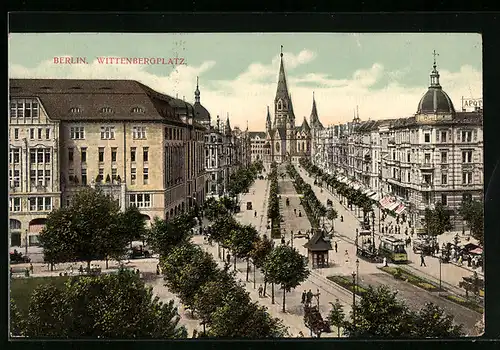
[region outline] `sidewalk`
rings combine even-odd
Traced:
[[[339,198],[324,188],[322,194],[319,186],[314,186],[314,179],[308,176],[306,170],[299,169],[300,174],[303,178],[305,182],[310,184],[319,200],[326,204],[327,198],[332,200],[335,208],[338,212],[338,216],[344,215],[344,222],[340,222],[340,219],[335,220],[335,230],[348,237],[355,240],[355,229],[360,227],[359,220],[354,213],[339,203]],[[409,248],[407,250],[410,263],[407,265],[422,275],[422,277],[428,277],[439,280],[439,259],[427,256],[425,260],[427,267],[420,267],[420,255],[413,253],[413,249]],[[452,264],[441,264],[441,275],[442,281],[458,289],[458,282],[462,281],[463,277],[469,276],[473,273],[470,269]],[[440,245],[444,242],[451,241],[456,233],[446,233],[438,238]],[[391,222],[394,227],[396,219],[388,215],[382,224],[387,225]],[[374,210],[376,216],[375,223],[376,231],[378,231],[379,211]],[[400,225],[403,236],[405,231],[406,224]],[[381,235],[376,232],[376,236]],[[477,274],[481,275],[480,270]]]

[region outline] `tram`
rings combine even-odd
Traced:
[[[408,263],[408,258],[407,253],[405,249],[405,242],[402,240],[393,236],[386,236],[380,238],[380,243],[378,251],[379,256],[387,258],[390,261],[394,263]]]

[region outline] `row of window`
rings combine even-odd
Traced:
[[[39,186],[44,186],[46,187],[50,185],[51,181],[51,169],[31,169],[30,172],[30,183],[32,187]],[[19,188],[20,186],[21,177],[20,170],[16,169],[9,169],[9,178],[10,186],[14,188]]]
[[[28,207],[29,211],[37,211],[35,212],[44,211],[52,211],[52,197],[28,197],[28,201],[29,205]],[[18,212],[22,211],[21,201],[21,197],[9,197],[9,207],[11,212]]]
[[[168,140],[183,140],[184,130],[179,128],[175,128],[167,127],[165,129],[165,139]]]
[[[49,128],[29,128],[29,139],[32,140],[50,140],[51,134],[51,129]],[[12,135],[14,140],[19,140],[20,138],[20,129],[18,128],[13,128],[13,135]],[[9,138],[10,136],[10,130],[9,128]]]
[[[469,171],[462,173],[462,184],[466,185],[474,183],[473,182],[473,173]],[[423,182],[427,184],[431,185],[433,179],[431,174],[423,174]],[[448,183],[448,174],[441,174],[441,185],[447,185]],[[394,169],[393,170],[392,177],[401,181],[401,177],[399,172]],[[411,183],[411,173],[407,171],[406,176],[406,181],[407,183]]]
[[[130,206],[134,206],[138,208],[150,208],[152,205],[151,199],[151,195],[146,193],[143,194],[139,193],[129,194],[129,204]]]
[[[112,113],[113,111],[114,110],[110,107],[102,107],[100,110],[101,113]],[[132,113],[144,113],[144,109],[140,107],[133,107],[131,110]],[[78,107],[73,107],[71,108],[70,109],[70,113],[80,113],[82,112],[82,108]]]
[[[100,136],[102,140],[111,140],[115,139],[115,126],[102,126],[100,129]],[[85,139],[85,128],[82,126],[75,126],[70,128],[70,138],[76,140]],[[132,129],[132,138],[136,140],[147,139],[146,128],[145,126],[134,126]]]
[[[30,118],[37,119],[39,116],[39,106],[37,100],[18,100],[16,101],[11,101],[10,108],[10,117],[14,119],[17,118]]]
[[[101,163],[105,162],[105,147],[98,147],[98,162]],[[87,162],[87,147],[80,147],[80,161],[83,163]],[[142,158],[143,162],[149,162],[149,147],[143,147]],[[130,152],[130,162],[136,162],[137,148],[135,147],[131,147]],[[117,162],[117,156],[118,148],[112,146],[111,151],[111,162]],[[68,148],[68,160],[70,163],[74,162],[74,148]]]
[[[87,168],[82,168],[80,174],[80,180],[75,174],[74,169],[69,169],[68,174],[68,179],[70,183],[77,184],[81,183],[83,185],[87,185],[88,181],[87,172]],[[104,168],[98,168],[98,174],[95,181],[99,183],[107,180],[105,179]],[[137,168],[133,167],[129,170],[131,170],[131,185],[135,185],[137,182]],[[149,184],[149,170],[146,166],[143,170],[143,179],[142,181],[144,185]],[[119,180],[118,170],[112,167],[111,172],[110,181],[114,182]]]

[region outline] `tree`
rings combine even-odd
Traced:
[[[443,309],[432,303],[427,303],[416,315],[414,323],[414,337],[437,338],[446,338],[459,337],[463,335],[462,326],[454,324],[453,320],[453,316],[445,314]]]
[[[450,214],[449,213],[441,202],[437,202],[435,206],[434,210],[427,208],[425,210],[425,228],[428,234],[432,236],[437,236],[442,234],[447,231],[451,230]]]
[[[304,306],[304,323],[306,327],[310,330],[311,334],[315,334],[319,338],[323,332],[330,332],[330,328],[327,322],[325,322],[320,312],[319,311],[317,306]]]
[[[180,318],[172,301],[165,304],[159,301],[158,297],[153,296],[151,288],[146,288],[143,282],[131,271],[121,270],[116,274],[111,274],[89,277],[90,276],[70,278],[63,288],[59,289],[50,284],[37,287],[34,292],[30,301],[29,314],[25,331],[27,336],[32,337],[78,338],[86,337],[112,339],[135,338],[182,338],[187,336],[186,328],[177,326]]]
[[[119,204],[112,198],[99,191],[88,187],[84,187],[73,198],[69,207],[54,210],[48,215],[46,224],[40,235],[40,243],[46,253],[46,260],[53,262],[74,261],[86,261],[89,268],[92,260],[101,259],[123,250],[127,245],[127,235],[119,231]]]
[[[155,217],[150,229],[147,233],[147,241],[154,251],[160,254],[161,256],[168,255],[171,250],[175,247],[187,243],[190,239],[192,235],[191,231],[185,227],[179,222],[171,222]]]
[[[230,233],[229,243],[234,257],[234,268],[236,271],[236,258],[246,259],[247,265],[247,272],[246,279],[248,282],[248,270],[249,264],[250,254],[253,248],[253,242],[258,238],[258,233],[254,227],[249,225],[242,226],[240,225],[234,229]]]
[[[217,200],[213,197],[210,197],[205,201],[204,206],[204,213],[206,218],[211,221],[215,221],[218,216],[221,215],[227,214],[227,209]]]
[[[281,289],[283,289],[283,312],[285,312],[285,296],[291,289],[296,287],[306,280],[310,273],[307,267],[307,260],[296,250],[288,246],[280,246],[273,249],[266,260],[265,269],[267,277],[270,281],[281,285]]]
[[[343,308],[343,305],[338,301],[340,300],[336,299],[335,303],[329,303],[333,306],[327,318],[330,324],[337,327],[338,335],[339,338],[341,335],[341,327],[343,327],[345,320],[345,316]]]
[[[344,322],[346,334],[350,337],[380,337],[384,338],[407,337],[434,337],[438,336],[447,337],[454,337],[461,333],[461,327],[453,326],[453,317],[444,315],[443,311],[439,308],[431,304],[427,305],[418,312],[412,312],[404,302],[397,299],[397,292],[392,292],[385,286],[375,289],[370,286],[367,290],[360,302],[356,304],[354,308],[356,319],[353,321],[353,313],[351,310],[351,321]]]
[[[254,265],[254,288],[255,286],[255,268],[257,267],[263,270],[264,265],[267,258],[269,254],[273,248],[273,242],[269,239],[264,234],[262,238],[258,237],[253,243],[253,248],[250,253],[250,256]],[[265,296],[267,284],[267,279],[264,275],[264,289],[263,291]],[[265,271],[262,272],[265,274]]]
[[[201,248],[190,243],[187,243],[181,246],[174,247],[171,251],[162,261],[162,271],[165,277],[166,285],[170,291],[178,295],[182,302],[194,312],[195,296],[198,291],[204,283],[214,278],[218,270],[217,265],[210,254],[202,250]]]
[[[484,204],[479,201],[463,201],[461,207],[459,211],[460,214],[467,223],[470,229],[472,236],[479,241],[482,246],[484,243]]]
[[[146,223],[145,217],[139,210],[136,206],[129,206],[124,212],[119,214],[119,222],[122,226],[122,232],[128,234],[129,241],[140,240],[144,240],[147,234]]]
[[[24,320],[23,320],[21,315],[13,298],[10,298],[10,332],[11,336],[22,336],[23,334],[24,324]]]

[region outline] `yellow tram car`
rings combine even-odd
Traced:
[[[384,257],[388,260],[394,263],[408,263],[408,258],[407,253],[405,249],[405,242],[402,240],[393,236],[386,236],[380,238],[380,243],[378,253],[380,257]]]

